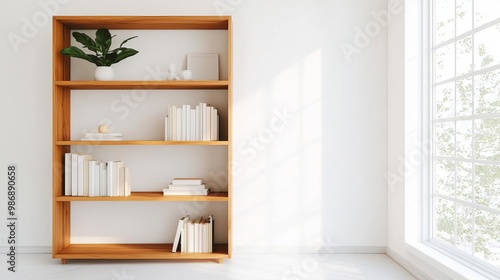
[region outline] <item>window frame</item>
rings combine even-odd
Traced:
[[[499,268],[468,253],[462,251],[448,243],[434,238],[435,234],[435,210],[436,198],[441,195],[434,193],[434,168],[437,157],[435,150],[433,125],[434,126],[435,87],[441,84],[445,84],[469,77],[473,80],[476,75],[500,69],[500,64],[477,70],[472,69],[469,73],[436,82],[434,81],[435,69],[435,50],[441,47],[468,37],[473,35],[487,28],[500,23],[500,17],[478,27],[474,27],[470,30],[434,46],[435,0],[422,0],[421,5],[421,44],[420,48],[421,58],[421,124],[420,141],[430,145],[428,149],[422,149],[421,153],[422,159],[421,163],[420,180],[421,184],[420,197],[421,214],[420,241],[430,247],[463,264],[488,278],[496,279],[500,272]],[[468,119],[473,121],[472,133],[474,133],[474,119],[485,119],[486,114],[479,117],[475,114],[464,118],[455,116],[447,119],[448,120]],[[471,162],[473,166],[478,163],[474,156],[474,147],[472,147],[472,158]],[[469,207],[479,209],[478,204],[471,202]],[[450,160],[458,160],[456,153]],[[474,66],[474,49],[472,54],[472,62]],[[500,114],[492,114],[488,117],[496,117]],[[457,56],[455,51],[455,69],[456,67]],[[448,197],[443,198],[447,200],[456,202]],[[474,81],[472,81],[472,90],[474,90]],[[474,185],[471,193],[474,197]],[[473,8],[475,0],[471,0]],[[472,219],[475,217],[473,210]],[[471,19],[474,24],[473,15]],[[472,8],[472,15],[475,9]],[[456,0],[454,1],[456,10]]]

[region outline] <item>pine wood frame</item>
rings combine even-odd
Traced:
[[[232,25],[230,16],[53,16],[53,140],[52,144],[53,154],[53,224],[52,257],[61,259],[63,264],[69,259],[171,259],[214,260],[220,263],[223,259],[232,257],[232,220],[231,216],[232,196],[231,159],[232,155]],[[166,197],[159,193],[145,193],[135,192],[129,197],[80,197],[64,196],[64,154],[69,152],[72,145],[210,145],[227,146],[228,192],[211,194],[207,196],[190,196]],[[70,58],[60,54],[59,50],[70,45],[71,30],[82,29],[96,29],[101,27],[112,29],[158,30],[227,30],[228,58],[227,56],[228,80],[224,81],[70,81]],[[148,141],[144,140],[110,141],[78,141],[70,139],[71,124],[70,95],[72,89],[132,89],[138,87],[149,89],[227,89],[228,115],[228,141]],[[72,201],[218,201],[227,202],[228,220],[228,244],[216,244],[213,253],[171,253],[171,244],[70,244],[70,213]]]

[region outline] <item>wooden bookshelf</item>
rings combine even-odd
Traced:
[[[231,217],[232,193],[231,165],[232,147],[231,125],[232,111],[232,32],[231,17],[227,16],[53,16],[53,46],[52,50],[53,64],[53,133],[52,137],[53,165],[52,179],[53,183],[53,218],[52,257],[60,259],[63,264],[69,259],[133,259],[192,260],[215,260],[219,262],[223,259],[230,258],[232,253],[232,221]],[[72,30],[87,30],[105,28],[116,30],[227,30],[227,71],[227,80],[211,81],[155,81],[123,80],[105,81],[71,80],[70,69],[71,59],[58,53],[61,49],[70,45],[71,34]],[[227,149],[228,190],[224,193],[211,193],[206,196],[164,196],[162,192],[134,192],[129,197],[80,197],[64,195],[64,154],[70,152],[72,146],[93,146],[206,146],[206,150],[213,146],[221,146]],[[205,94],[211,94],[215,90],[227,90],[227,137],[220,141],[173,141],[151,140],[91,141],[71,140],[71,96],[73,91],[84,94],[83,90],[98,90],[104,95],[106,91],[121,90],[134,90],[208,90]],[[225,203],[227,207],[227,244],[216,244],[213,253],[171,253],[172,244],[71,244],[71,206],[73,202],[83,203],[96,201],[104,203],[109,202],[187,202],[200,201]],[[189,95],[187,91],[181,92]]]

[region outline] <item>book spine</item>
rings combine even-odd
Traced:
[[[71,196],[72,188],[72,154],[70,153],[65,153],[64,178],[65,183],[64,194],[66,196]]]
[[[71,167],[72,171],[71,184],[71,195],[73,196],[77,196],[78,194],[78,155],[76,154],[72,154],[71,159],[72,159],[72,163]]]

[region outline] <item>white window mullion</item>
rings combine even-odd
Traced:
[[[475,120],[472,120],[472,126],[471,130],[472,136],[471,150],[473,163],[471,164],[472,166],[471,191],[472,203],[475,204],[475,168],[476,164],[474,161],[476,160],[475,151]],[[472,112],[472,116],[476,116],[475,107],[475,74],[476,76],[475,67],[475,33],[471,34],[472,54],[472,61],[471,59],[472,67],[472,73],[474,74],[471,78],[471,85],[472,91],[471,96]],[[475,220],[476,208],[474,207],[470,210],[472,211],[471,218],[471,225],[472,229],[471,238],[471,245],[472,255],[475,256],[475,242],[476,238],[475,229]],[[472,13],[471,18],[473,31],[475,27],[474,18],[475,20],[474,0],[473,0],[471,9]]]

